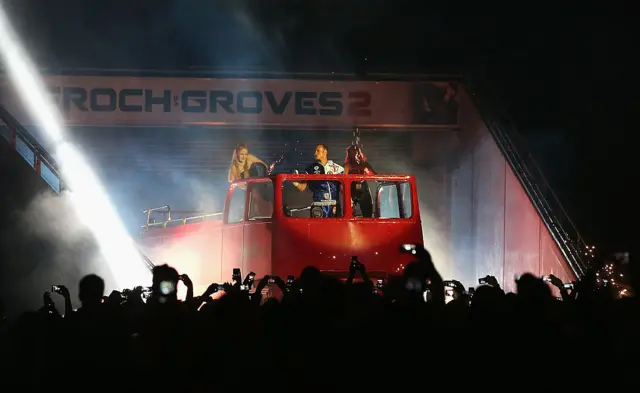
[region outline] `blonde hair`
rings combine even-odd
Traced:
[[[246,149],[248,152],[248,148],[245,143],[241,143],[237,145],[236,146],[233,151],[232,158],[231,162],[233,167],[239,162],[238,158],[238,154],[242,149]],[[248,170],[249,166],[249,161],[248,159],[244,161],[244,166],[243,170]]]
[[[242,174],[249,170],[250,163],[249,154],[247,158],[242,166],[242,168],[238,168],[237,165],[239,162],[238,157],[238,153],[243,149],[248,149],[247,145],[243,143],[236,145],[233,151],[232,157],[231,164],[228,177],[229,182],[236,180],[242,177]]]

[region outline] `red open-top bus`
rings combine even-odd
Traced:
[[[407,175],[323,175],[279,174],[268,177],[247,179],[234,182],[229,187],[223,212],[206,214],[173,211],[168,207],[147,210],[147,223],[141,241],[142,248],[157,263],[168,263],[180,272],[189,274],[198,290],[203,290],[211,283],[231,280],[233,268],[241,268],[243,273],[255,272],[259,278],[264,275],[297,276],[304,267],[311,265],[325,272],[345,276],[348,271],[351,256],[357,256],[372,277],[384,277],[400,272],[411,256],[399,252],[402,243],[422,243],[422,232],[415,177]],[[311,192],[298,190],[290,183],[320,181],[335,182],[340,191],[334,206],[334,217],[313,217],[314,204]],[[366,201],[351,202],[354,189]],[[162,220],[153,220],[154,215],[163,213]],[[181,218],[175,218],[176,214],[188,215]]]

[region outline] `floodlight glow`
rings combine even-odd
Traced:
[[[6,13],[0,3],[0,51],[8,73],[9,79],[26,110],[41,130],[45,132],[53,154],[60,167],[59,171],[72,192],[68,193],[79,216],[87,228],[91,230],[100,248],[101,253],[112,272],[117,284],[122,288],[130,288],[137,285],[143,285],[149,280],[150,275],[135,244],[126,231],[97,176],[91,169],[80,152],[65,138],[64,123],[59,112],[27,54],[23,49],[17,36],[10,24]]]

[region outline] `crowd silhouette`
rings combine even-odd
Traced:
[[[475,290],[465,289],[458,281],[445,281],[436,270],[427,251],[419,247],[415,251],[416,260],[405,267],[402,275],[384,282],[368,278],[365,264],[353,257],[346,282],[324,274],[312,266],[305,268],[297,278],[257,277],[250,272],[243,281],[236,270],[231,283],[213,284],[198,297],[188,276],[166,265],[154,267],[152,287],[140,287],[104,296],[104,281],[96,275],[88,275],[79,282],[80,309],[73,310],[68,288],[53,285],[53,294],[45,291],[41,310],[26,312],[14,321],[3,320],[1,343],[5,386],[127,390],[139,387],[201,391],[219,391],[265,389],[305,391],[324,391],[352,386],[358,390],[399,388],[401,384],[419,389],[470,384],[472,388],[507,383],[508,388],[521,389],[525,377],[542,387],[565,383],[575,388],[576,382],[615,370],[617,384],[623,380],[619,370],[632,370],[638,352],[640,316],[635,298],[617,299],[612,292],[596,285],[595,272],[568,286],[552,275],[546,280],[526,273],[517,279],[517,293],[505,294],[494,277],[487,276]],[[187,286],[186,299],[178,300],[177,285]],[[61,301],[63,309],[59,310],[54,301]]]

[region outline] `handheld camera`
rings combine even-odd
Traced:
[[[419,279],[414,277],[408,277],[407,280],[405,284],[405,288],[410,292],[417,292],[422,293],[427,289]]]
[[[358,260],[357,256],[352,256],[351,259],[351,267],[355,269],[357,269],[359,267],[360,263]]]
[[[295,277],[292,275],[288,275],[287,278],[285,286],[285,289],[288,293],[293,288]]]
[[[456,288],[455,282],[452,280],[447,280],[443,281],[444,288],[452,288],[452,289]]]
[[[58,293],[60,294],[62,292],[61,287],[60,285],[53,285],[51,288],[51,292]]]
[[[255,272],[250,272],[245,278],[245,279],[242,284],[242,287],[244,287],[248,289],[251,289],[255,281]]]
[[[233,268],[232,277],[232,281],[238,283],[240,283],[242,279],[241,278],[241,272],[239,268]]]
[[[402,244],[400,247],[400,251],[401,253],[405,253],[416,254],[417,246],[416,244]]]
[[[176,291],[176,284],[172,281],[165,280],[160,282],[159,289],[161,296],[166,296],[173,295]]]

